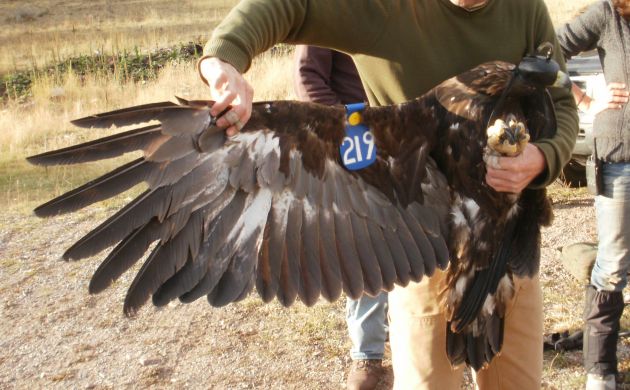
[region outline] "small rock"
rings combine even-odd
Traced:
[[[140,364],[143,366],[147,366],[160,364],[161,363],[161,359],[157,358],[142,357],[141,359],[140,357]]]

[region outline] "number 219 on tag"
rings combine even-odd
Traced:
[[[376,159],[376,151],[374,143],[374,137],[371,131],[365,126],[348,126],[346,129],[346,134],[340,147],[340,151],[343,165],[349,170],[356,170],[364,168],[372,164]]]

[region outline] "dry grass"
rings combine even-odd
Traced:
[[[8,130],[0,133],[0,201],[13,203],[16,207],[28,207],[52,194],[58,194],[86,180],[113,168],[120,160],[90,164],[77,169],[66,167],[47,169],[33,167],[24,161],[26,156],[96,138],[118,130],[77,129],[70,124],[70,120],[99,112],[133,105],[173,99],[174,95],[190,99],[208,98],[206,88],[199,79],[193,64],[166,65],[157,81],[121,84],[115,80],[98,76],[89,76],[80,81],[72,72],[65,75],[61,84],[49,78],[41,78],[35,81],[33,88],[34,98],[29,104],[11,103],[0,112],[0,128]],[[285,53],[276,54],[266,53],[255,60],[247,77],[257,92],[256,100],[293,98],[291,79],[284,76],[290,73],[292,56]]]
[[[79,131],[80,135],[70,126],[69,121],[86,115],[121,107],[164,100],[172,100],[174,95],[190,99],[201,99],[209,97],[191,62],[178,64],[167,64],[157,80],[139,83],[129,82],[121,85],[118,80],[98,75],[90,75],[80,79],[70,71],[62,76],[62,83],[55,82],[55,78],[41,77],[33,82],[33,100],[26,104],[11,102],[0,113],[0,127],[9,130],[0,134],[0,151],[3,157],[11,159],[42,148],[49,149],[60,147],[79,140],[83,137],[94,138],[94,132]],[[257,58],[246,77],[256,90],[256,100],[277,99],[287,99],[293,96],[291,80],[286,74],[291,72],[291,55],[284,53],[277,54],[265,53]]]
[[[184,0],[180,1],[160,0],[100,0],[87,2],[64,0],[44,0],[21,2],[2,0],[0,4],[0,21],[4,28],[0,29],[0,75],[9,70],[39,67],[70,57],[95,52],[117,53],[138,48],[145,50],[208,37],[213,28],[236,2],[236,0]]]

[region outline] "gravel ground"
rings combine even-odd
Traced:
[[[88,279],[99,264],[96,258],[69,263],[58,260],[65,249],[111,210],[96,207],[75,215],[43,220],[36,219],[27,212],[9,208],[0,219],[0,388],[93,389],[121,388],[288,389],[336,389],[344,387],[346,372],[350,363],[347,353],[349,345],[345,332],[343,300],[332,304],[322,302],[309,309],[299,304],[287,310],[277,304],[263,305],[256,296],[222,309],[211,309],[203,299],[189,305],[174,303],[163,309],[145,308],[135,318],[129,319],[122,314],[122,302],[131,277],[129,273],[104,293],[94,296],[87,294]],[[583,191],[556,188],[553,192],[556,216],[554,224],[543,233],[541,274],[545,297],[545,330],[577,329],[580,325],[582,288],[560,264],[558,248],[573,242],[594,240],[595,232],[592,198]],[[577,389],[583,386],[580,352],[560,353],[545,353],[544,389]],[[628,377],[630,368],[630,342],[626,340],[619,345],[622,369]],[[380,385],[381,389],[392,388],[391,362],[388,357],[385,361],[387,375]],[[630,323],[626,313],[625,326]]]

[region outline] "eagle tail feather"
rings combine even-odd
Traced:
[[[447,326],[446,343],[447,356],[453,367],[465,362],[477,371],[487,366],[500,351],[502,346],[504,333],[504,319],[496,315],[488,317],[485,327],[480,328],[482,333],[476,334],[472,332],[466,333],[453,332],[451,328]]]
[[[519,213],[518,219],[519,234],[514,237],[511,250],[510,267],[514,273],[520,276],[532,277],[538,272],[540,255],[541,226],[547,226],[553,221],[552,207],[544,189],[524,189],[519,200],[521,209],[526,210],[536,210],[536,212]]]
[[[466,335],[462,333],[456,333],[451,330],[450,326],[447,326],[446,343],[446,348],[447,356],[452,366],[456,366],[461,364],[466,361]]]
[[[518,218],[512,218],[508,220],[504,229],[505,233],[493,258],[489,267],[475,272],[473,280],[470,287],[466,291],[462,300],[456,309],[452,321],[454,327],[454,331],[459,332],[472,323],[479,315],[482,307],[488,295],[495,293],[502,277],[506,274],[510,255],[510,251]]]
[[[485,341],[483,337],[473,335],[471,332],[466,335],[466,362],[476,371],[480,370],[484,365],[486,363],[485,358]]]

